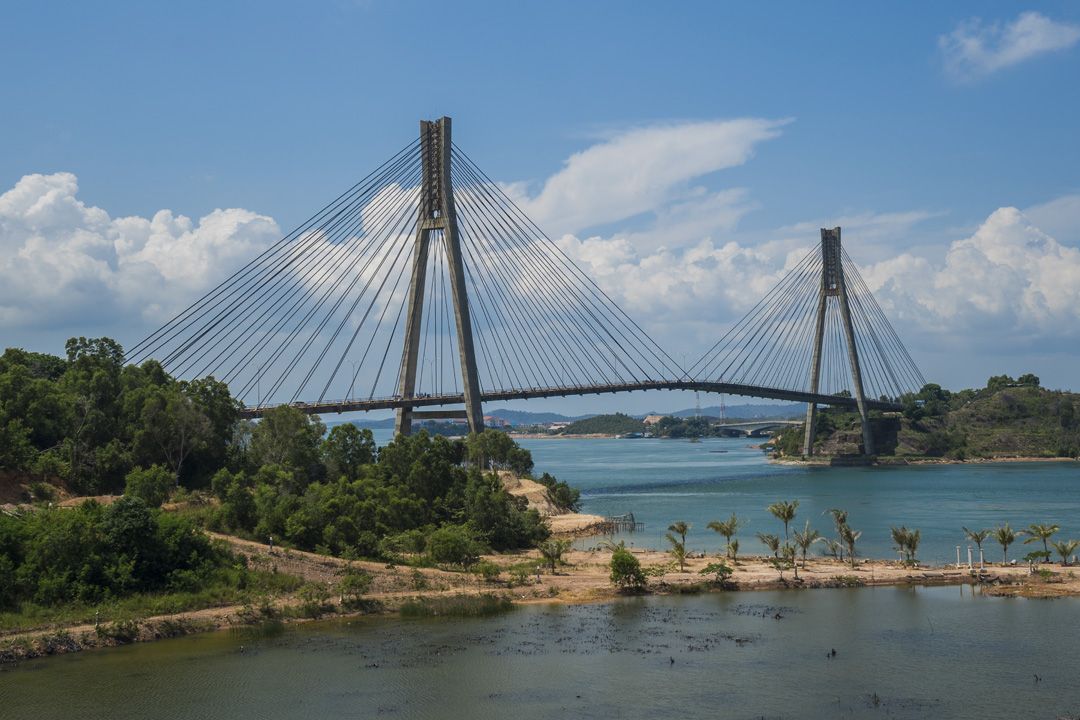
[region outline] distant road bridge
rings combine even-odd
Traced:
[[[896,409],[903,394],[920,389],[923,378],[840,243],[840,228],[821,230],[821,239],[758,304],[690,367],[682,367],[587,275],[452,141],[450,118],[421,122],[419,138],[127,352],[132,364],[154,359],[177,378],[215,376],[244,404],[243,416],[255,419],[284,404],[312,414],[395,409],[397,433],[410,433],[414,419],[465,418],[471,431],[482,431],[484,402],[653,390],[691,390],[807,403],[806,450],[811,452],[817,405],[853,407],[862,417],[864,452],[873,453],[868,412]]]
[[[801,425],[803,421],[789,420],[775,420],[764,420],[730,423],[720,423],[711,425],[715,429],[729,430],[740,433],[750,437],[754,437],[763,436],[777,430],[789,427]],[[889,409],[884,407],[880,409]]]

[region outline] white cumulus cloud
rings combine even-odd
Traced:
[[[112,217],[103,209],[87,205],[78,198],[78,180],[72,173],[26,175],[0,198],[0,327],[79,328],[91,333],[94,324],[111,317],[116,324],[152,322],[165,319],[280,237],[278,226],[271,218],[243,209],[217,209],[196,222],[165,209],[151,217]]]
[[[962,23],[950,33],[939,37],[938,42],[948,73],[958,80],[969,80],[986,75],[1046,53],[1067,49],[1080,41],[1080,26],[1070,23],[1055,21],[1037,12],[1024,12],[1011,22],[986,23],[976,18]]]

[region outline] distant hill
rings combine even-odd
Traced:
[[[562,432],[566,434],[622,434],[634,432],[640,432],[644,430],[644,425],[641,420],[621,413],[607,415],[600,415],[576,421],[565,428]]]
[[[764,404],[734,404],[725,406],[724,417],[731,419],[791,419],[805,416],[806,406],[802,404],[784,404],[780,405]],[[702,416],[717,418],[721,416],[721,408],[715,405],[700,408]],[[698,411],[694,408],[689,408],[667,413],[654,413],[670,415],[676,417],[693,417]]]

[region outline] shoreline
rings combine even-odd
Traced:
[[[781,575],[764,556],[740,558],[726,588],[715,585],[699,572],[717,557],[688,558],[686,572],[657,570],[669,565],[669,554],[656,550],[631,550],[643,568],[659,574],[643,592],[621,592],[611,585],[609,574],[610,550],[573,550],[566,554],[566,563],[553,575],[547,567],[539,578],[530,571],[520,583],[507,580],[485,581],[472,573],[364,561],[348,562],[339,558],[279,548],[272,552],[260,544],[228,536],[214,535],[252,562],[273,563],[273,567],[316,583],[335,576],[345,566],[363,569],[373,574],[375,590],[350,606],[338,600],[326,602],[312,611],[295,595],[276,598],[261,604],[229,605],[158,616],[100,623],[75,623],[0,633],[0,671],[19,662],[42,657],[172,638],[197,633],[258,626],[273,623],[292,624],[319,620],[395,614],[407,603],[430,607],[438,615],[441,602],[458,602],[487,597],[517,605],[606,603],[630,596],[658,596],[720,592],[921,586],[978,585],[986,595],[1049,598],[1080,596],[1080,566],[1043,565],[1050,575],[1030,574],[1026,566],[986,566],[982,571],[954,565],[907,567],[894,560],[858,560],[855,565],[826,557],[808,557],[797,581],[789,568]],[[483,556],[507,574],[514,565],[541,563],[537,550],[529,551]]]
[[[884,456],[864,465],[853,464],[850,466],[881,467],[899,467],[917,465],[949,465],[982,464],[1033,463],[1052,463],[1056,462],[1069,463],[1080,463],[1080,458],[1067,457],[1027,456],[1008,456],[985,458],[970,458],[962,459],[914,457],[910,458],[893,456]],[[818,460],[802,458],[798,459],[780,457],[767,459],[770,464],[807,467],[831,467],[832,455]]]

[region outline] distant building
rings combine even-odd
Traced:
[[[556,431],[564,429],[569,426],[572,422],[564,421],[560,421],[556,422],[548,423],[547,428],[549,430]]]
[[[649,426],[657,424],[666,416],[660,415],[647,415],[643,421],[644,425]]]
[[[502,417],[489,415],[485,415],[483,419],[485,426],[500,428],[508,427],[512,424]]]

